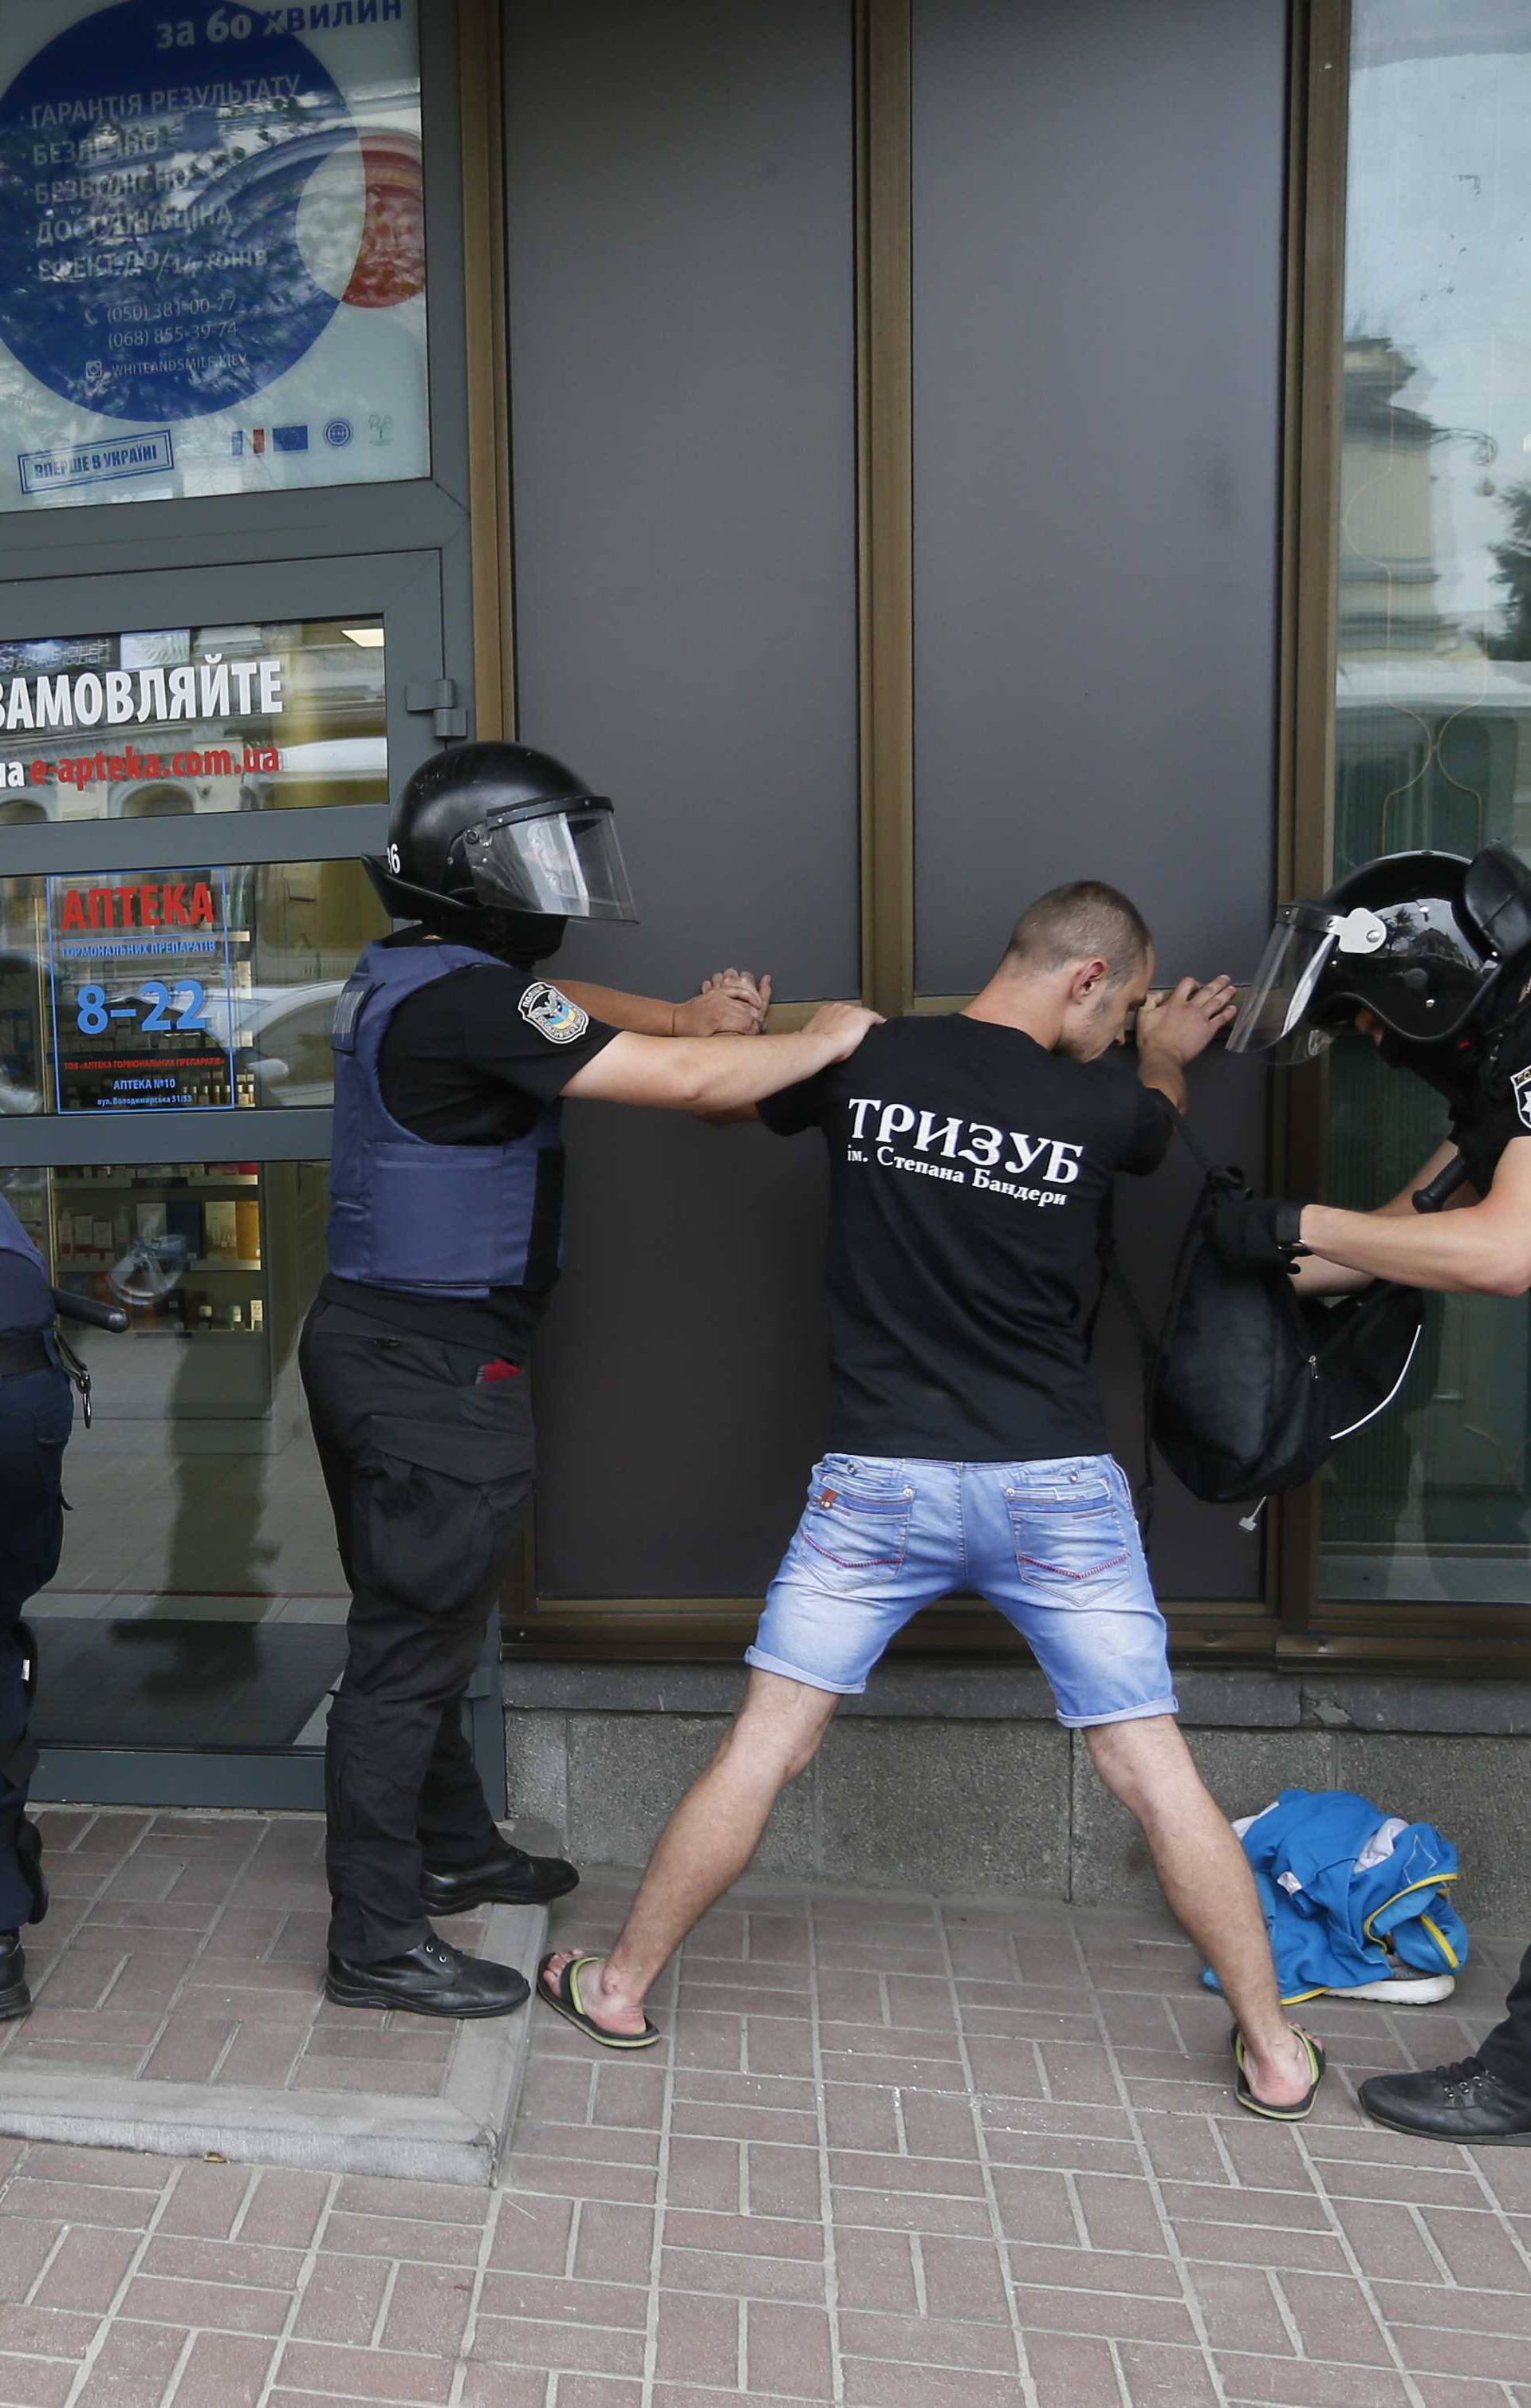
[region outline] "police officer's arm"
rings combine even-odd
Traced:
[[[691,1111],[729,1112],[806,1080],[852,1054],[880,1016],[855,1004],[838,1002],[823,1005],[801,1031],[759,1037],[717,1036],[706,1039],[659,1039],[629,1032],[618,1035],[575,1074],[562,1091],[566,1097],[620,1102]]]
[[[1291,1274],[1294,1285],[1306,1295],[1320,1296],[1356,1292],[1371,1284],[1376,1274],[1348,1268],[1317,1254],[1310,1254],[1297,1261]],[[1396,1195],[1370,1214],[1353,1216],[1359,1218],[1401,1217],[1415,1218],[1412,1197],[1458,1154],[1453,1141],[1445,1141]],[[1479,1201],[1471,1186],[1459,1189],[1443,1209],[1454,1210]]]
[[[1486,1197],[1460,1189],[1452,1208],[1434,1214],[1414,1213],[1410,1200],[1416,1188],[1443,1165],[1454,1148],[1443,1147],[1405,1192],[1380,1211],[1366,1214],[1310,1204],[1301,1212],[1301,1242],[1327,1264],[1438,1292],[1518,1297],[1531,1290],[1531,1137],[1519,1137],[1507,1145]],[[1298,1267],[1301,1285],[1322,1284],[1303,1278],[1307,1265]]]
[[[771,981],[768,975],[758,981],[750,973],[728,969],[708,978],[697,995],[679,1004],[579,981],[561,977],[560,989],[598,1022],[622,1031],[663,1038],[699,1038],[726,1033],[748,1035],[758,1032],[770,1001]]]

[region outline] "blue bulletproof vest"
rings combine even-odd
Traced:
[[[386,1109],[379,1081],[379,1052],[393,1013],[408,997],[455,970],[503,966],[479,950],[446,941],[402,947],[373,944],[364,953],[337,1003],[332,1038],[335,1058],[335,1103],[328,1250],[331,1273],[338,1278],[440,1297],[483,1297],[494,1288],[521,1286],[526,1282],[540,1167],[545,1154],[559,1142],[560,1109],[547,1107],[525,1136],[503,1144],[439,1144],[410,1133]]]
[[[0,1333],[14,1333],[52,1325],[54,1314],[50,1279],[43,1257],[7,1200],[0,1196]]]

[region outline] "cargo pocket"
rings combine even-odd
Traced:
[[[358,1584],[432,1621],[479,1609],[508,1557],[509,1543],[531,1491],[533,1455],[530,1424],[523,1419],[501,1434],[465,1426],[446,1407],[439,1424],[379,1412],[367,1416],[354,1535]]]
[[[1020,1489],[1007,1494],[1017,1570],[1027,1583],[1056,1591],[1060,1599],[1071,1594],[1080,1598],[1092,1584],[1114,1579],[1131,1564],[1133,1553],[1119,1500],[1105,1481],[1091,1481],[1066,1496],[1036,1496]]]
[[[56,1391],[32,1409],[32,1442],[8,1451],[5,1467],[7,1512],[5,1542],[4,1592],[24,1602],[54,1578],[62,1556],[64,1511],[68,1510],[62,1484],[64,1451],[71,1434],[73,1412],[71,1391],[61,1374]]]

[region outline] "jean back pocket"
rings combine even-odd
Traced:
[[[1120,1571],[1130,1563],[1133,1552],[1119,1500],[1105,1481],[1091,1480],[1066,1495],[1033,1495],[1022,1488],[1007,1494],[1017,1567],[1023,1577],[1073,1590]]]
[[[799,1531],[805,1545],[826,1567],[844,1573],[894,1572],[901,1568],[907,1548],[914,1491],[900,1480],[884,1484],[860,1475],[846,1459],[830,1458],[816,1470]]]

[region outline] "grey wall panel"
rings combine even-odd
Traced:
[[[851,26],[844,0],[514,0],[508,9],[509,275],[520,725],[614,796],[643,924],[575,936],[560,959],[568,972],[677,996],[728,961],[773,970],[783,996],[853,994],[859,985],[856,678]],[[817,1147],[586,1106],[570,1110],[570,1273],[539,1351],[539,1579],[548,1595],[736,1594],[759,1591],[786,1539],[823,1430],[822,1171]]]
[[[1252,968],[1266,926],[1272,843],[1286,52],[1284,0],[915,0],[916,665],[919,985],[929,994],[966,990],[985,973],[1017,909],[1051,882],[1094,873],[1124,884],[1150,914],[1168,968]]]
[[[580,957],[663,989],[711,968],[718,944],[776,969],[782,994],[823,996],[858,990],[851,12],[840,0],[518,0],[508,9],[509,282],[520,717],[526,738],[561,750],[615,797],[644,924]]]
[[[923,992],[967,992],[986,975],[1023,904],[1053,882],[1095,874],[1126,886],[1154,926],[1166,972],[1252,971],[1269,922],[1273,853],[1287,28],[1285,0],[914,0],[917,937]],[[1154,1565],[1166,1595],[1256,1595],[1259,1551],[1232,1512],[1195,1508],[1166,1481]],[[1221,1061],[1198,1079],[1195,1115],[1209,1144],[1257,1171],[1263,1152],[1264,1082]],[[1147,1287],[1161,1280],[1186,1182],[1168,1173],[1123,1197],[1124,1244]],[[1123,1445],[1135,1432],[1134,1369],[1120,1333],[1106,1354]]]
[[[539,1342],[536,1377],[539,1452],[537,1559],[541,1593],[556,1596],[759,1596],[775,1569],[802,1505],[808,1467],[823,1447],[829,1398],[821,1289],[827,1190],[823,1141],[812,1134],[788,1142],[753,1128],[708,1129],[647,1113],[625,1115],[578,1104],[569,1109],[570,1198],[565,1280]]]

